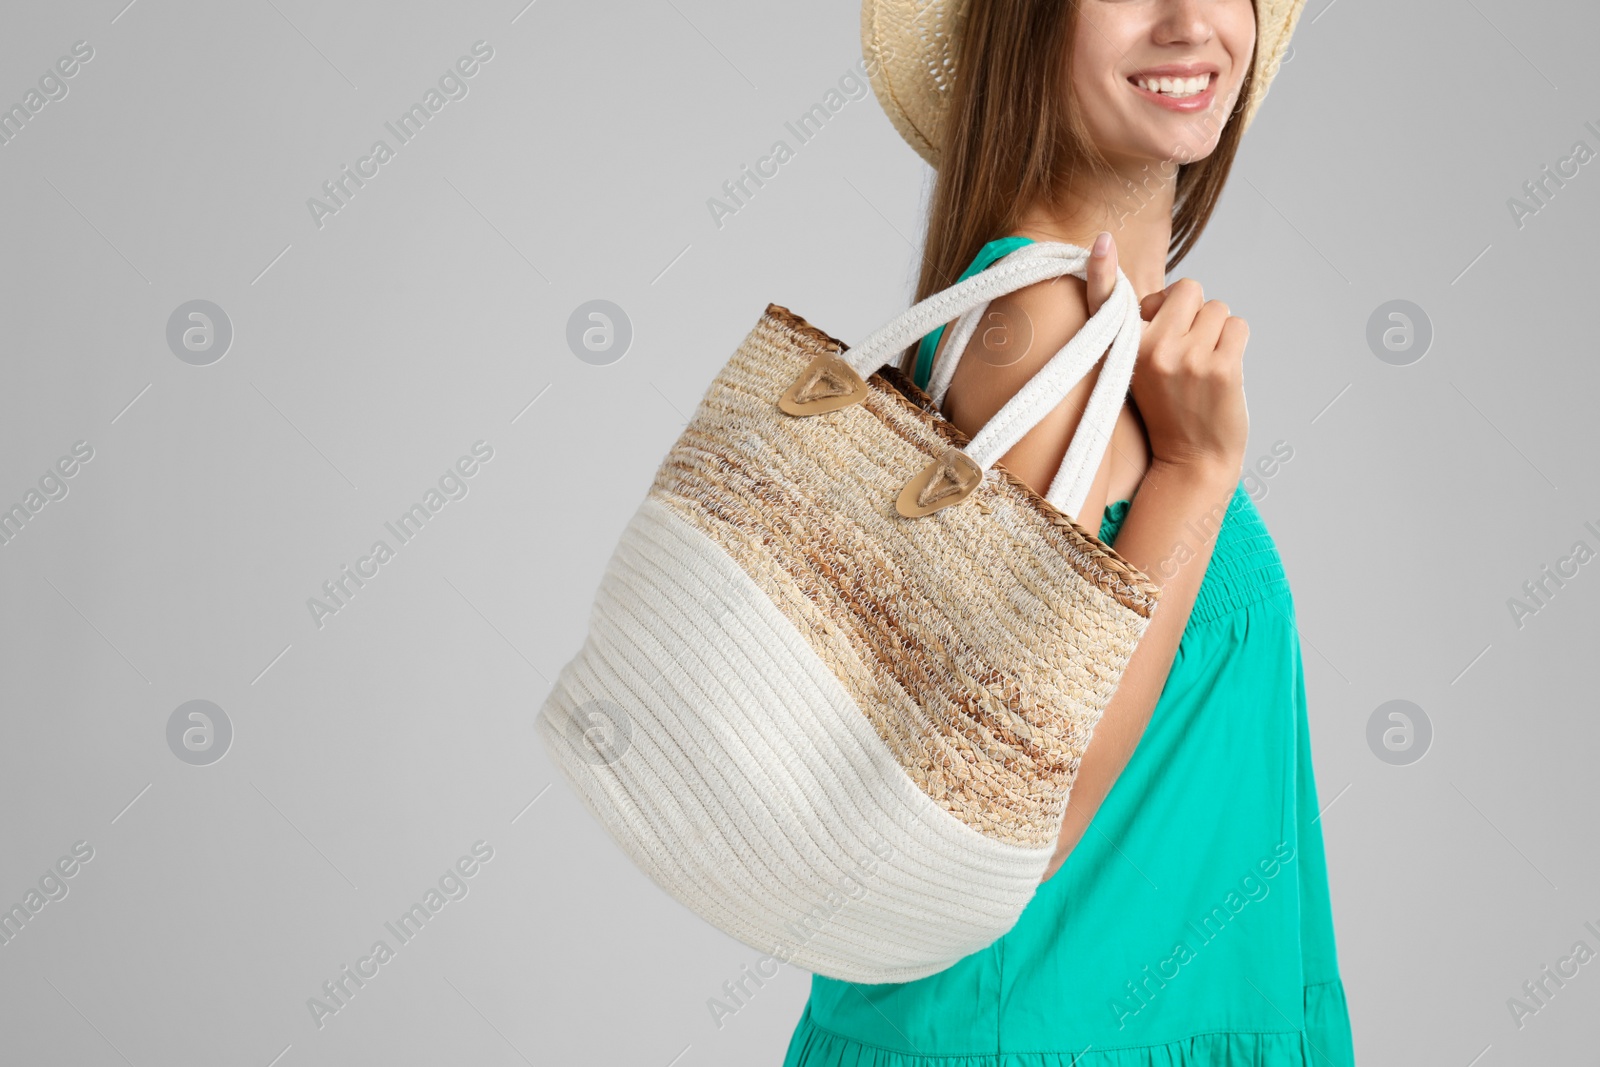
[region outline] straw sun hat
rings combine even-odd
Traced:
[[[954,71],[953,43],[966,10],[966,0],[863,0],[861,20],[863,51],[874,93],[898,132],[933,168],[939,165],[938,143]],[[1246,130],[1261,103],[1278,68],[1305,0],[1256,0],[1257,39],[1252,90],[1243,118]]]

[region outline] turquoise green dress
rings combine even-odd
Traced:
[[[1011,932],[935,975],[905,983],[859,984],[813,975],[809,1000],[788,1047],[784,1067],[1353,1067],[1352,1035],[1337,959],[1307,717],[1305,683],[1291,592],[1279,554],[1242,482],[1233,495],[1167,681],[1141,740],[1082,838],[1058,872],[1040,886]],[[1119,499],[1104,510],[1099,537],[1112,545],[1131,502]],[[1014,236],[987,244],[963,279],[1029,239]],[[915,380],[925,386],[937,332],[924,340]]]

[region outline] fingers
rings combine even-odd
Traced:
[[[1163,348],[1176,341],[1176,347],[1208,353],[1219,350],[1237,359],[1242,356],[1249,334],[1248,323],[1243,319],[1232,315],[1228,304],[1218,300],[1205,301],[1201,284],[1192,278],[1182,278],[1162,290],[1149,294],[1140,301],[1140,317],[1154,328],[1159,321],[1159,328],[1146,330],[1146,342],[1153,343],[1164,335]],[[1091,255],[1091,278],[1094,259]]]
[[[1189,332],[1198,351],[1209,353],[1216,349],[1224,324],[1230,316],[1229,308],[1223,301],[1213,300],[1205,303],[1196,315]]]
[[[1087,308],[1090,315],[1094,315],[1111,295],[1117,280],[1117,253],[1113,236],[1107,231],[1102,231],[1097,237],[1091,248],[1091,254],[1086,268]]]
[[[1157,317],[1163,324],[1180,333],[1188,332],[1203,303],[1203,291],[1199,282],[1191,278],[1182,278],[1167,287],[1165,300]]]
[[[1141,314],[1153,306],[1156,310],[1141,336],[1141,355],[1172,371],[1186,363],[1193,369],[1222,370],[1213,355],[1219,353],[1226,357],[1222,364],[1236,364],[1242,356],[1241,330],[1247,335],[1247,327],[1242,320],[1232,316],[1229,306],[1220,300],[1204,301],[1202,286],[1192,278],[1182,278],[1160,292],[1151,294],[1141,301]],[[1223,342],[1225,335],[1231,344],[1224,349]]]
[[[1247,321],[1236,316],[1230,316],[1223,325],[1218,344],[1219,349],[1234,357],[1242,365],[1242,359],[1249,337],[1249,327]]]

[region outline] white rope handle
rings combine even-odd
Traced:
[[[1135,301],[1131,323],[1125,319],[1079,423],[1078,430],[1045,497],[1052,505],[1075,516],[1091,486],[1114,428],[1131,379],[1142,324]],[[971,308],[958,320],[942,350],[936,350],[929,391],[936,404],[942,405],[962,352],[976,332],[992,301]],[[1100,356],[1085,350],[1074,353],[1060,375],[1072,377],[1068,390],[1086,375]],[[997,262],[1039,254],[1040,242],[1020,247]],[[1064,356],[1074,343],[1069,342],[1051,362]],[[1061,401],[1057,396],[1046,413]],[[1086,278],[1086,269],[1073,274]]]
[[[1132,285],[1120,270],[1111,296],[1080,330],[973,437],[965,452],[985,472],[1053,409],[1111,348],[1067,453],[1045,497],[1061,511],[1077,517],[1092,484],[1131,381],[1142,325]],[[1042,280],[1069,274],[1085,279],[1089,250],[1064,242],[1037,242],[1015,250],[984,271],[917,303],[843,356],[863,378],[886,362],[883,357],[955,318],[960,319],[944,355],[959,351],[969,341],[991,300]],[[943,374],[929,384],[937,401],[947,389],[957,359],[940,358]]]

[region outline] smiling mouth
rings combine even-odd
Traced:
[[[1149,92],[1158,94],[1164,97],[1177,100],[1190,98],[1201,95],[1211,86],[1215,74],[1203,74],[1191,77],[1153,77],[1133,76],[1128,79],[1134,85]]]

